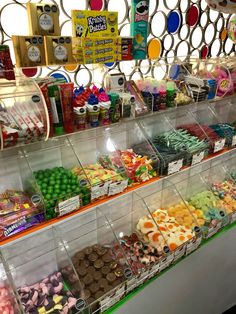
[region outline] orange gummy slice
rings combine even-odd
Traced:
[[[176,243],[170,243],[169,247],[171,251],[173,251],[177,249],[177,247],[178,247]]]
[[[159,233],[154,233],[156,234],[153,234],[152,238],[154,242],[158,241],[158,239],[160,235]]]

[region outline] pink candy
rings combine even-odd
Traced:
[[[11,301],[11,297],[7,288],[5,287],[1,287],[0,290],[0,313],[3,314],[14,314],[14,310]]]

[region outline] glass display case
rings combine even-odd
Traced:
[[[175,129],[171,124],[167,116],[163,113],[159,115],[143,118],[140,124],[146,136],[151,144],[155,150],[161,162],[161,174],[165,175],[169,175],[179,171],[183,167],[184,163],[184,159],[187,158],[187,149],[185,143],[180,142],[176,144],[174,140],[176,133]]]
[[[130,185],[145,182],[157,176],[160,172],[160,159],[157,155],[154,149],[147,139],[143,131],[140,127],[136,121],[127,122],[123,125],[114,126],[107,129],[109,136],[113,142],[119,154],[128,177]],[[119,164],[116,162],[115,157],[112,152],[108,156],[114,166],[119,168]]]
[[[120,193],[126,189],[128,185],[128,178],[119,153],[116,148],[112,138],[111,138],[106,130],[100,129],[93,129],[80,134],[80,136],[74,135],[69,138],[71,144],[80,162],[81,166],[73,168],[73,173],[77,175],[80,181],[86,175],[87,178],[91,187],[91,201]],[[120,167],[114,168],[107,159],[111,153]]]
[[[0,174],[1,172],[0,181],[0,240],[4,239],[38,224],[44,221],[45,216],[43,202],[37,190],[32,191],[29,181],[33,176],[32,172],[24,156],[20,155],[12,156],[12,152],[8,151],[1,154],[0,163]]]
[[[127,259],[130,264],[133,274],[133,278],[127,282],[127,292],[129,292],[147,280],[159,273],[160,270],[165,268],[170,264],[172,256],[169,256],[169,251],[166,242],[154,220],[150,216],[146,205],[140,197],[134,193],[122,195],[122,198],[115,199],[108,204],[104,204],[99,207],[100,211],[105,215],[111,226],[125,253]],[[158,246],[156,241],[151,243],[150,239],[158,240],[155,238],[159,238]],[[143,222],[139,222],[141,218]]]
[[[67,139],[61,138],[30,145],[25,148],[25,156],[34,176],[30,182],[33,190],[39,190],[42,196],[45,208],[46,215],[46,219],[50,219],[55,217],[64,215],[90,203],[90,185],[85,173],[79,179],[73,171],[75,167],[82,167],[72,147]]]
[[[197,224],[201,228],[204,238],[209,238],[221,229],[224,225],[225,221],[226,213],[222,205],[217,197],[201,175],[202,174],[195,174],[187,176],[189,177],[178,183],[177,189],[185,203],[189,208],[192,214],[196,217]]]
[[[190,253],[200,245],[202,237],[199,226],[198,225],[197,216],[193,209],[193,207],[185,203],[177,189],[173,184],[166,180],[162,189],[158,189],[152,194],[144,198],[144,200],[147,205],[151,215],[155,221],[166,240],[167,244],[174,256],[174,262],[183,256]]]
[[[79,278],[81,286],[80,294],[82,297],[86,308],[94,313],[104,311],[120,300],[125,294],[126,283],[127,279],[132,277],[132,270],[120,244],[115,235],[110,225],[100,211],[95,208],[89,212],[72,219],[56,227],[56,232],[62,240],[72,261],[75,270]],[[74,286],[74,281],[72,277],[67,278],[69,285]]]
[[[81,298],[80,292],[81,288],[79,279],[68,256],[64,246],[55,236],[51,228],[40,235],[35,235],[11,244],[3,249],[3,255],[9,268],[9,272],[12,278],[17,291],[18,298],[25,313],[54,313],[58,312],[70,314],[79,312],[78,310]],[[70,285],[68,278],[73,278],[73,289]]]
[[[209,153],[212,154],[217,153],[223,150],[226,146],[226,141],[228,136],[226,131],[222,129],[222,135],[220,136],[217,134],[215,130],[217,126],[220,122],[217,116],[213,110],[210,106],[209,106],[202,108],[198,108],[195,110],[191,111],[192,114],[195,119],[200,126],[201,127],[195,126],[192,128],[188,128],[189,133],[190,133],[195,136],[202,140],[208,140],[210,146],[209,149]]]
[[[175,136],[172,136],[176,146],[181,143],[185,145],[186,149],[186,155],[184,160],[184,164],[189,166],[194,165],[202,161],[207,155],[208,157],[209,145],[206,139],[200,139],[192,134],[187,130],[194,128],[200,128],[197,122],[194,118],[189,111],[184,108],[182,108],[177,111],[166,113],[166,117],[167,116],[172,126],[175,128],[176,132]]]
[[[14,146],[21,144],[26,144],[48,138],[49,132],[49,121],[47,107],[43,96],[38,86],[33,79],[18,77],[16,81],[0,81],[0,144],[1,149]]]
[[[3,260],[2,255],[0,255],[0,312],[2,313],[17,314],[21,314],[23,309],[22,308],[19,304],[19,299],[18,301],[17,296],[14,289],[14,284],[11,279],[6,268],[6,266]]]

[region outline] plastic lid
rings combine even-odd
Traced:
[[[57,136],[62,135],[64,134],[64,130],[63,126],[58,126],[60,127],[55,127],[54,129],[55,133]]]
[[[153,94],[158,94],[158,89],[155,85],[155,87],[153,87]]]
[[[115,93],[111,93],[108,95],[111,101],[114,102],[118,100],[119,99],[119,95]]]
[[[97,105],[98,103],[98,98],[95,96],[97,95],[91,94],[88,99],[88,104],[91,105]]]

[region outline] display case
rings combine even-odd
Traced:
[[[186,156],[184,160],[184,164],[189,166],[194,165],[200,162],[208,156],[209,145],[206,139],[200,139],[188,132],[188,129],[195,128],[193,127],[200,128],[197,122],[194,118],[189,111],[184,108],[182,108],[177,111],[166,113],[166,115],[172,125],[176,131],[176,133],[173,137],[176,146],[180,143],[184,144],[186,148]]]
[[[14,156],[13,152],[8,151],[1,155],[0,162],[0,171],[1,175],[0,180],[0,240],[4,239],[38,224],[44,221],[45,216],[43,203],[38,190],[32,190],[29,182],[32,178],[33,174],[25,157],[19,154]]]
[[[124,253],[109,223],[99,210],[96,208],[89,212],[85,213],[62,224],[56,228],[56,232],[62,240],[73,263],[74,268],[78,274],[81,285],[80,293],[84,302],[85,308],[93,313],[103,311],[110,307],[121,299],[125,295],[126,281],[132,277],[132,271]],[[68,278],[69,285],[74,286],[73,278]]]
[[[41,233],[39,238],[37,234],[14,243],[3,249],[3,255],[9,270],[9,273],[17,290],[17,295],[23,309],[23,313],[56,313],[57,311],[70,314],[79,312],[78,309],[81,297],[80,292],[81,289],[79,279],[68,256],[64,246],[55,236],[52,229],[48,229]],[[73,278],[73,290],[69,283],[68,277]]]
[[[81,179],[77,177],[78,176],[72,172],[75,167],[82,167],[71,145],[67,139],[60,138],[41,143],[32,144],[26,147],[24,152],[28,163],[34,175],[30,183],[33,190],[39,190],[42,196],[46,214],[46,219],[50,219],[55,217],[64,215],[73,211],[89,203],[90,203],[90,185],[85,173],[83,175]]]
[[[176,144],[172,139],[175,137],[176,133],[175,129],[171,124],[167,116],[163,113],[157,116],[152,116],[145,118],[140,121],[140,124],[144,132],[150,143],[155,150],[161,162],[161,174],[165,175],[169,175],[179,171],[183,167],[184,163],[184,159],[187,158],[187,149],[185,143],[180,143]]]
[[[99,198],[103,198],[123,192],[128,187],[128,178],[119,152],[118,152],[114,143],[108,132],[103,129],[95,129],[80,133],[80,137],[75,134],[69,137],[70,142],[74,150],[76,155],[80,161],[81,167],[73,167],[73,173],[77,175],[80,181],[86,175],[91,187],[91,201]],[[111,166],[109,162],[105,162],[108,155],[112,154],[120,167],[116,169]]]
[[[193,212],[193,208],[185,203],[182,198],[175,185],[165,179],[162,189],[158,189],[152,194],[143,199],[148,207],[149,211],[159,228],[167,242],[167,244],[174,256],[174,262],[181,258],[181,257],[194,251],[201,244],[202,236],[197,220],[197,215]]]
[[[107,144],[108,152],[99,158],[99,160],[102,165],[106,165],[117,171],[120,169],[124,169],[129,179],[129,186],[145,182],[159,175],[160,161],[153,148],[147,140],[145,136],[136,121],[131,121],[116,126],[112,126],[106,129],[107,139]]]
[[[190,111],[195,119],[200,126],[200,128],[196,125],[190,128],[188,128],[189,133],[196,136],[200,139],[205,140],[207,139],[209,143],[210,147],[209,148],[209,153],[212,154],[217,153],[223,150],[226,146],[227,132],[223,129],[221,138],[214,130],[214,126],[220,123],[215,113],[210,106],[208,106],[203,108],[198,108],[194,110]]]
[[[149,217],[149,213],[146,205],[140,197],[134,193],[124,195],[120,198],[115,199],[108,204],[104,204],[99,207],[100,211],[105,215],[111,226],[124,251],[132,270],[133,276],[127,283],[127,293],[143,283],[147,280],[159,273],[160,270],[165,268],[170,264],[172,256],[169,256],[169,250],[165,240],[160,231],[151,217]],[[156,243],[150,244],[150,239],[154,238],[159,237],[159,242],[157,246]],[[138,223],[142,217],[146,217],[142,227]]]
[[[47,107],[43,96],[39,88],[33,79],[19,77],[14,81],[0,81],[0,139],[1,149],[14,146],[21,144],[25,144],[46,139],[48,138],[49,132],[49,121]]]
[[[188,206],[192,214],[196,217],[197,223],[201,230],[204,238],[209,238],[219,231],[225,224],[225,220],[227,215],[223,207],[218,198],[214,193],[201,175],[202,174],[191,174],[180,182],[179,181],[176,188],[179,192],[186,205]]]
[[[0,255],[0,312],[3,313],[21,314],[23,309],[22,308],[19,303],[19,301],[15,292],[14,288],[14,284],[11,279],[6,268],[5,262],[4,261],[2,257],[2,255]]]

